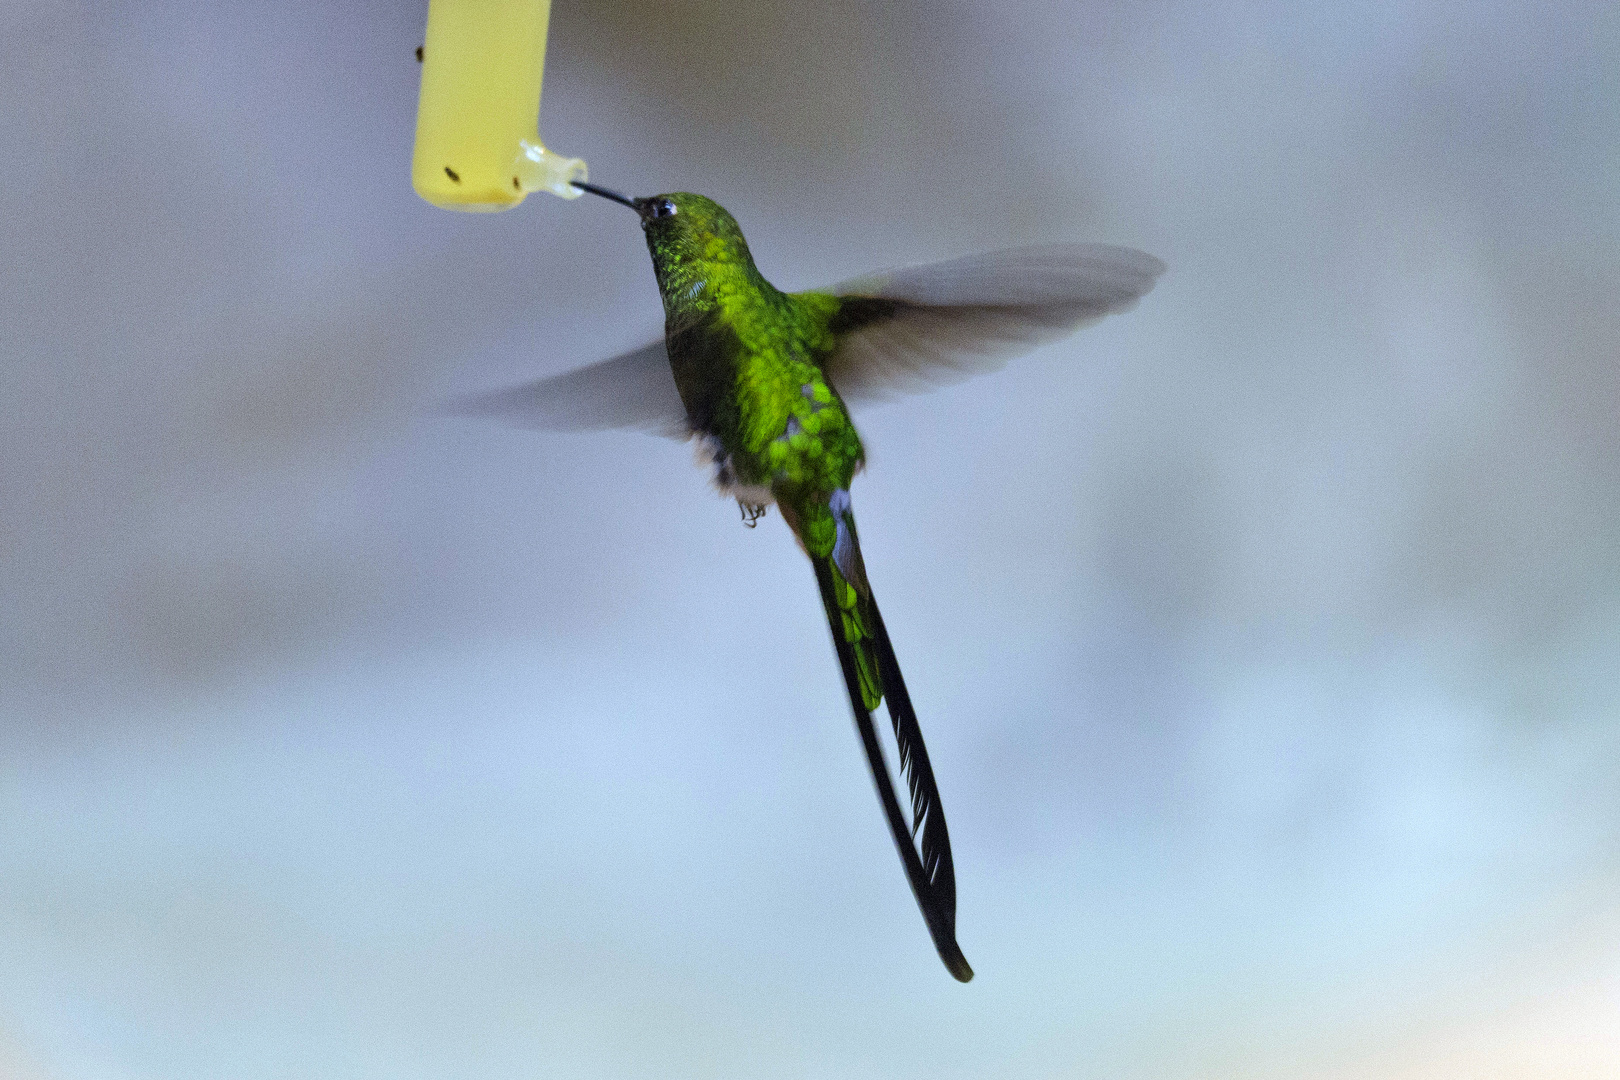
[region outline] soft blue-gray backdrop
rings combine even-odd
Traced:
[[[633,434],[536,435],[425,415],[445,396],[565,369],[643,342],[660,313],[639,230],[621,208],[538,196],[506,215],[453,215],[419,202],[408,186],[422,3],[41,3],[0,9],[0,18],[0,922],[0,1075],[28,1080],[507,1077],[1595,1078],[1620,1069],[1620,7],[1591,2],[764,3],[558,1],[541,132],[614,187],[709,192],[737,213],[768,276],[800,288],[884,265],[1053,239],[1138,245],[1172,267],[1141,308],[971,383],[864,413],[871,468],[854,490],[872,573],[928,734],[957,845],[961,940],[980,977],[959,987],[935,961],[865,775],[808,570],[776,517],[748,532],[679,445]]]

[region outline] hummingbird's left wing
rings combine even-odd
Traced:
[[[1128,310],[1151,289],[1165,267],[1159,259],[1135,249],[1091,244],[1061,244],[1000,251],[872,274],[827,290],[842,302],[831,326],[840,343],[821,365],[842,398],[852,403],[926,390],[999,367],[1009,358],[1058,339],[1109,314]]]
[[[450,404],[444,411],[460,415],[493,417],[521,427],[558,431],[573,431],[621,428],[636,429],[680,439],[690,435],[686,413],[673,377],[663,339],[601,362],[506,389],[470,396]]]

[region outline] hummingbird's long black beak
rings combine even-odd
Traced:
[[[645,216],[642,208],[637,201],[615,191],[584,182],[575,180],[571,182],[574,186],[592,194],[617,202],[626,206],[637,212],[638,216]]]

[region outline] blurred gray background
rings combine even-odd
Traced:
[[[547,143],[631,193],[700,189],[736,212],[767,275],[787,289],[1014,243],[1088,239],[1143,247],[1172,267],[1140,308],[974,382],[862,414],[871,465],[854,490],[870,567],[932,748],[957,848],[961,941],[980,976],[962,988],[941,970],[903,880],[860,757],[809,571],[775,515],[750,533],[677,444],[634,434],[538,435],[427,415],[445,397],[566,369],[644,342],[661,315],[639,229],[620,207],[537,196],[505,215],[448,214],[417,200],[408,181],[424,3],[51,3],[0,8],[0,773],[0,1074],[25,1080],[358,1077],[1592,1078],[1620,1073],[1620,8],[1609,2],[722,3],[557,1],[540,128]]]

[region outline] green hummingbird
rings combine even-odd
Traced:
[[[848,405],[963,377],[1137,303],[1165,266],[1139,250],[1097,245],[1056,245],[1007,251],[873,274],[828,290],[782,293],[759,272],[737,221],[704,195],[679,192],[637,199],[579,181],[577,187],[632,208],[640,218],[665,311],[665,336],[645,347],[581,369],[473,399],[464,410],[548,429],[640,428],[697,440],[722,494],[735,498],[749,526],[774,503],[812,564],[868,766],[910,884],[940,958],[955,978],[966,983],[974,975],[955,937],[956,887],[948,827],[921,730],[864,566],[850,496],[851,481],[864,465],[864,451]],[[909,816],[901,808],[871,713],[885,702],[909,790]]]

